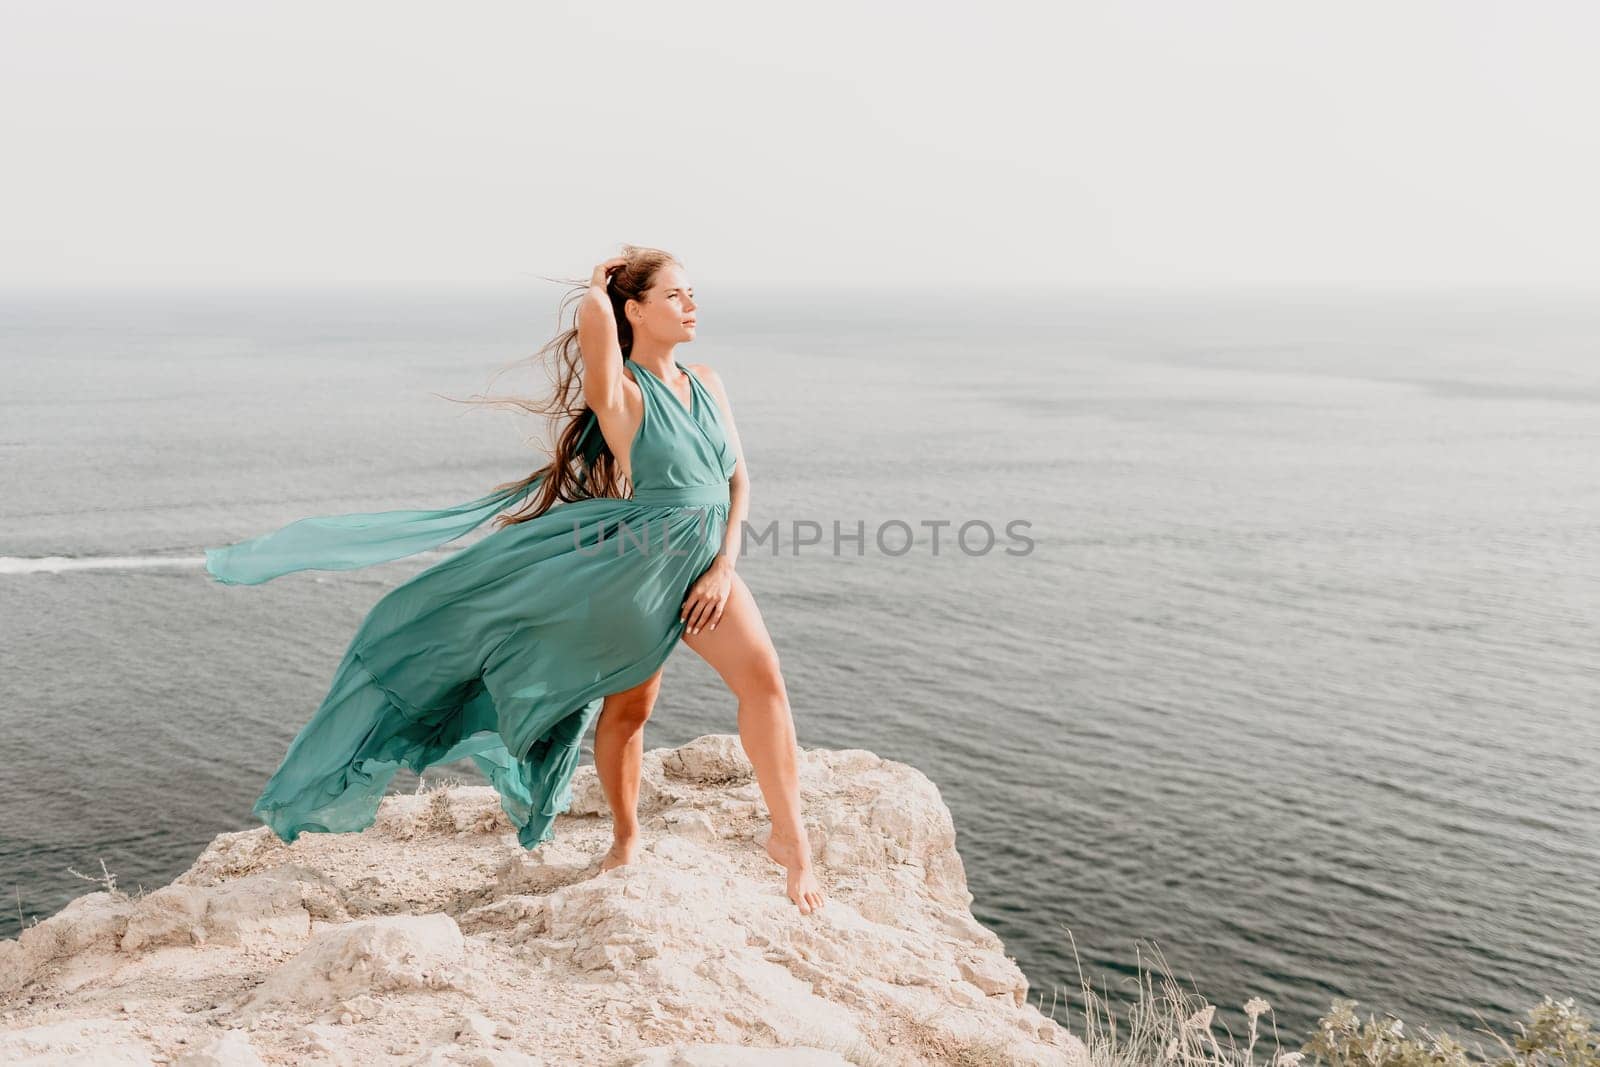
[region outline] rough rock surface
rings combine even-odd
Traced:
[[[557,838],[531,853],[520,847],[491,787],[459,786],[385,798],[377,822],[362,834],[307,834],[288,847],[264,828],[220,835],[174,883],[140,896],[92,892],[0,945],[0,1062],[8,1064],[165,1064],[215,1067],[287,1063],[683,1067],[968,1064],[1085,1064],[1082,1043],[1031,1005],[1026,980],[997,937],[974,919],[950,814],[923,773],[863,750],[802,752],[802,794],[826,907],[804,917],[784,893],[783,872],[760,849],[768,827],[765,805],[737,737],[709,734],[677,749],[647,752],[640,804],[645,842],[634,864],[597,874],[610,840],[610,819],[592,765],[579,768],[571,811],[558,821]]]

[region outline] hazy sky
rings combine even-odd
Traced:
[[[1600,64],[1593,63],[1600,7],[1589,3],[1371,2],[1065,2],[559,3],[35,2],[0,2],[1,284],[515,280],[586,272],[625,241],[672,249],[698,282],[804,280],[941,282],[1600,281]]]

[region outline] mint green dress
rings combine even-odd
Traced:
[[[594,497],[557,504],[536,518],[500,528],[387,592],[365,616],[344,654],[323,703],[293,739],[252,810],[286,843],[306,832],[356,832],[372,824],[388,783],[401,766],[413,770],[470,757],[494,786],[526,849],[552,838],[555,815],[568,811],[583,735],[598,717],[604,697],[651,678],[673,651],[682,633],[681,607],[688,590],[720,549],[728,517],[729,481],[736,463],[715,399],[692,373],[690,406],[650,372],[625,359],[644,396],[644,417],[631,446],[632,497]],[[313,517],[239,544],[206,550],[206,571],[223,584],[257,584],[299,569],[345,570],[399,558],[453,540],[536,490],[538,483],[447,508]],[[603,441],[592,410],[580,444],[584,481]]]

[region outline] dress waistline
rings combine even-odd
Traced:
[[[707,485],[651,487],[635,488],[630,499],[636,503],[667,506],[728,505],[730,501],[729,483],[724,482]]]

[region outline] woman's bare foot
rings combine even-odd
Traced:
[[[614,836],[613,844],[600,862],[600,871],[603,872],[632,862],[638,849],[639,837],[637,833],[626,835]]]
[[[765,850],[772,859],[787,870],[787,892],[790,899],[799,907],[801,914],[808,914],[823,906],[824,895],[821,887],[813,872],[808,849],[802,849],[796,842],[773,834],[766,843]]]

